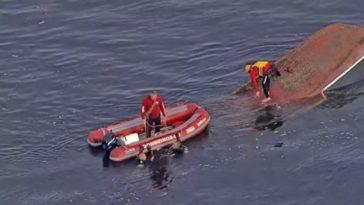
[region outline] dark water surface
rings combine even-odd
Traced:
[[[0,8],[0,204],[225,204],[284,205],[317,204],[364,204],[364,137],[364,100],[362,87],[331,94],[328,102],[315,108],[299,105],[287,105],[277,114],[272,114],[275,110],[257,110],[250,100],[250,96],[230,96],[231,92],[242,82],[249,79],[241,70],[242,63],[256,59],[277,59],[315,31],[332,22],[345,22],[364,26],[363,0],[342,1],[336,0],[305,1],[301,0],[266,1],[210,0],[138,0],[29,0],[23,1],[1,0]],[[159,90],[167,104],[192,101],[203,105],[211,112],[212,120],[208,133],[188,143],[189,152],[182,157],[164,158],[160,165],[164,173],[154,173],[149,167],[138,168],[133,161],[103,168],[103,152],[90,152],[85,140],[89,131],[111,122],[137,114],[142,96],[152,88]],[[270,121],[279,125],[269,129]],[[254,129],[257,123],[262,130]]]

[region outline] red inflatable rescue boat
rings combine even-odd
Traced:
[[[120,162],[129,159],[138,155],[141,149],[147,152],[147,149],[142,149],[145,148],[158,149],[171,145],[179,139],[182,142],[197,136],[206,129],[210,121],[209,113],[203,108],[196,104],[191,103],[189,104],[178,104],[167,108],[166,125],[162,128],[160,133],[155,133],[149,138],[145,138],[145,127],[141,118],[139,117],[129,120],[119,122],[91,132],[87,139],[88,144],[93,147],[101,146],[104,142],[107,135],[111,133],[114,135],[118,145],[110,152],[110,159],[113,161]]]

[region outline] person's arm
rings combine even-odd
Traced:
[[[164,103],[162,98],[159,96],[158,100],[159,102],[160,109],[162,113],[163,117],[166,117],[166,111]]]
[[[146,105],[146,101],[147,100],[143,99],[141,109],[141,118],[144,119],[145,119],[146,115],[145,117],[147,108]]]
[[[264,71],[263,75],[265,76],[266,75],[270,74],[274,74],[273,70],[274,68],[273,69],[273,64],[270,60],[264,67],[263,69]]]
[[[256,93],[259,92],[259,88],[257,78],[257,73],[256,71],[252,69],[250,73],[250,77],[252,82],[253,87]]]
[[[271,71],[272,67],[272,62],[269,61],[266,65],[265,64],[263,71],[264,69],[264,75],[267,75],[270,69]]]

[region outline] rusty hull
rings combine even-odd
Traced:
[[[332,24],[317,32],[292,51],[289,52],[276,62],[277,67],[281,73],[281,77],[275,80],[271,89],[271,94],[276,101],[287,101],[296,100],[313,97],[321,94],[329,84],[337,79],[354,64],[364,56],[364,28],[357,26],[345,24]]]

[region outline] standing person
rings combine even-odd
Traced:
[[[258,84],[258,79],[262,79],[262,85],[265,97],[266,98],[262,100],[262,103],[266,103],[271,100],[269,89],[270,89],[270,83],[271,83],[270,79],[270,75],[276,76],[280,76],[280,73],[275,66],[272,61],[257,61],[253,64],[246,64],[245,67],[245,71],[250,74],[251,81],[255,91],[255,95],[256,97],[260,97],[260,90]]]
[[[158,94],[156,91],[152,91],[143,99],[141,111],[141,118],[143,119],[146,126],[146,136],[147,138],[151,137],[152,127],[154,123],[155,131],[156,132],[160,132],[161,127],[161,123],[164,119],[162,121],[162,117],[164,118],[166,115],[166,110],[162,99]]]

